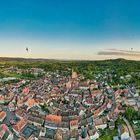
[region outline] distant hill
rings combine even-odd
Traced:
[[[40,61],[44,62],[45,61],[50,61],[48,62],[53,61],[58,61],[56,62],[66,61],[77,61],[81,62],[81,61],[85,62],[85,61],[89,62],[96,61],[101,62],[99,61],[103,62],[110,61],[114,62],[112,61],[116,62],[127,61],[128,62],[129,61],[133,62],[131,61],[137,61],[135,60],[129,60],[122,58],[114,59],[100,60],[66,60],[52,59],[38,58],[18,58],[14,57],[16,58],[12,57],[0,57],[0,62],[3,61],[17,61],[22,62],[20,61],[27,62],[33,62]]]
[[[20,58],[6,57],[0,57],[0,61],[17,61],[22,62],[20,61],[27,62],[27,61],[30,62],[43,61],[58,61],[56,60],[50,59],[36,58]]]

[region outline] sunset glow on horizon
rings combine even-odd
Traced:
[[[140,60],[140,20],[139,15],[140,11],[139,6],[140,2],[138,0],[134,1],[115,1],[109,0],[108,2],[101,0],[97,2],[91,0],[85,1],[81,0],[73,1],[75,0],[68,1],[62,0],[58,1],[56,0],[52,1],[38,0],[34,1],[32,0],[28,1],[26,0],[22,1],[14,0],[12,1],[8,0],[8,2],[1,2],[0,9],[0,57],[12,57],[35,58],[60,59],[96,60],[109,59],[124,58],[129,59]],[[24,49],[27,47],[29,48],[29,53]]]

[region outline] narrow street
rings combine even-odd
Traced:
[[[134,132],[130,124],[127,119],[123,117],[123,119],[127,126],[129,130],[132,140],[136,140],[136,137]]]

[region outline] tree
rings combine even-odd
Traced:
[[[82,138],[86,138],[87,136],[87,131],[84,127],[84,129],[82,129],[82,133],[81,134]]]
[[[116,124],[116,127],[119,127],[117,126],[124,123],[124,122],[122,118],[122,116],[119,116],[115,124]]]
[[[138,115],[136,111],[133,107],[129,107],[126,109],[125,116],[130,122],[132,119],[137,119],[138,117]]]

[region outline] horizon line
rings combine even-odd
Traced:
[[[140,60],[139,60],[135,59],[137,60],[133,59],[128,59],[119,57],[117,58],[112,58],[108,59],[110,58],[106,59],[67,59],[63,58],[65,59],[53,58],[55,59],[51,58],[36,58],[32,57],[28,58],[24,57],[10,57],[6,56],[8,57],[0,57],[1,60],[2,58],[5,59],[19,59],[30,60],[28,59],[33,60],[48,60],[61,61],[99,61],[112,60],[118,60],[119,59],[131,61],[140,61]]]

